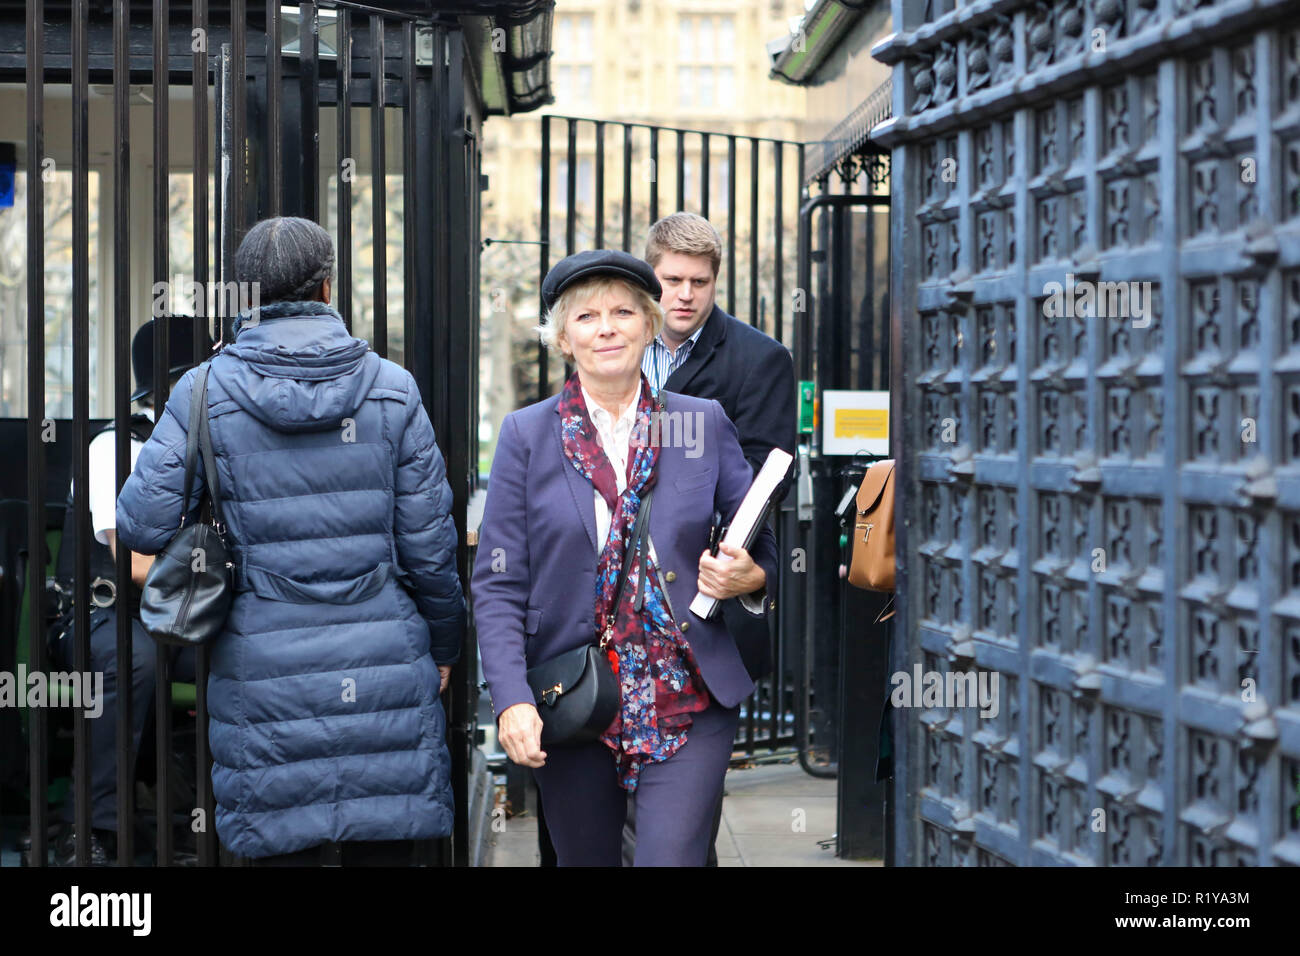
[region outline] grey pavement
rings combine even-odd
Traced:
[[[818,844],[832,840],[836,823],[836,780],[813,778],[793,762],[734,768],[728,772],[717,850],[720,866],[880,866],[882,861],[853,861],[836,858],[833,851]],[[487,835],[489,845],[485,854],[485,866],[538,866],[536,819],[530,812],[503,821],[499,814],[494,821],[498,827]],[[504,821],[504,832],[497,831]]]

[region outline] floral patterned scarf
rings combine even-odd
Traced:
[[[669,759],[686,741],[693,714],[708,708],[709,697],[691,649],[671,613],[654,563],[648,554],[642,611],[634,610],[636,585],[640,571],[638,556],[626,553],[643,497],[654,484],[659,447],[650,441],[652,414],[659,410],[644,374],[629,446],[626,489],[620,496],[613,469],[590,418],[576,371],[566,382],[559,401],[564,453],[577,471],[590,481],[612,511],[609,536],[599,558],[596,577],[595,618],[597,633],[604,634],[607,623],[613,621],[613,633],[607,651],[621,690],[621,709],[601,739],[615,754],[621,786],[634,792],[642,765]],[[622,604],[615,609],[616,585],[624,559],[632,561]]]

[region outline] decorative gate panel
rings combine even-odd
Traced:
[[[894,116],[873,137],[893,149],[894,410],[900,442],[900,612],[894,671],[940,680],[950,693],[928,700],[914,690],[899,712],[896,770],[900,862],[928,865],[1300,865],[1300,2],[1169,0],[895,3],[896,32],[873,52],[894,67]],[[997,706],[979,710],[952,694],[956,676],[997,687]]]

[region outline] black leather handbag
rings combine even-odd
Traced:
[[[193,384],[185,462],[184,497],[179,530],[162,552],[157,554],[146,577],[140,605],[141,622],[154,639],[161,643],[180,646],[202,645],[222,633],[233,598],[233,565],[226,540],[216,464],[210,436],[206,397],[209,363],[200,366]],[[186,526],[197,455],[203,456],[207,488],[207,504],[196,523]]]
[[[599,642],[575,648],[528,670],[526,677],[543,723],[541,742],[543,747],[573,746],[596,740],[610,725],[618,711],[620,700],[619,684],[604,651],[612,637],[614,619],[610,619]],[[643,601],[643,585],[647,563],[649,514],[653,492],[652,488],[645,496],[634,526],[629,552],[625,557],[616,588],[615,618],[622,602],[632,555],[640,554],[640,572],[633,604],[639,611]]]

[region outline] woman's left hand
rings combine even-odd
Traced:
[[[439,693],[444,693],[448,685],[452,667],[449,665],[438,665],[437,668],[441,679]]]
[[[719,546],[720,554],[715,557],[704,551],[700,557],[698,585],[699,591],[709,597],[722,600],[754,592],[766,585],[766,574],[762,567],[756,564],[745,549],[721,542]]]

